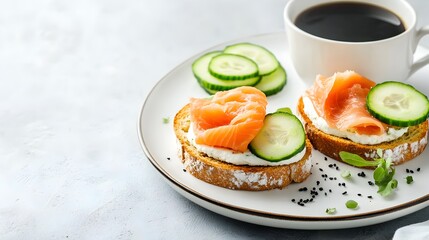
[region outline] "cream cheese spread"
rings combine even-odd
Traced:
[[[209,146],[195,143],[196,136],[193,130],[193,126],[192,123],[188,130],[187,137],[189,142],[193,146],[200,152],[202,152],[215,159],[236,165],[264,166],[273,166],[286,165],[297,162],[302,159],[305,154],[306,150],[305,148],[299,153],[289,159],[276,162],[271,162],[260,158],[255,155],[248,150],[242,153],[234,151],[229,149]]]

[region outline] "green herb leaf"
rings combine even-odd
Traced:
[[[164,124],[170,123],[169,122],[169,118],[168,117],[164,117],[162,120]]]
[[[350,179],[351,177],[351,172],[348,170],[344,170],[341,174],[342,177],[346,179]]]
[[[283,112],[287,113],[292,114],[292,112],[290,108],[289,107],[286,107],[282,108],[277,109],[276,113],[277,112]]]
[[[374,179],[376,184],[379,183],[381,183],[386,177],[386,169],[382,166],[377,167],[374,171],[373,176]]]
[[[348,200],[345,205],[346,205],[347,208],[352,209],[356,209],[358,205],[358,203],[356,201],[352,200]]]
[[[327,208],[325,212],[326,212],[326,213],[331,215],[336,213],[336,208]]]
[[[342,150],[339,154],[339,155],[342,160],[343,161],[353,166],[360,167],[374,167],[379,165],[379,161],[370,161],[366,160],[359,156],[359,155],[343,151]]]
[[[379,166],[375,169],[373,176],[375,181],[375,184],[379,187],[378,192],[381,195],[385,197],[386,196],[390,195],[397,186],[398,183],[396,179],[392,179],[395,173],[395,169],[391,166],[391,162],[392,161],[388,160],[381,159]]]
[[[385,166],[386,168],[390,168],[391,164],[391,159],[389,158],[388,157],[385,161]]]
[[[387,183],[387,184],[382,186],[379,190],[378,193],[382,196],[384,197],[390,195],[393,191],[393,190],[397,188],[398,182],[396,179],[392,179],[392,180]]]
[[[377,149],[377,153],[381,158],[372,159],[375,161],[368,161],[359,156],[358,155],[346,152],[340,152],[340,156],[343,161],[351,165],[358,167],[372,167],[377,166],[373,173],[373,176],[375,183],[378,187],[378,193],[384,197],[389,195],[397,188],[398,182],[397,180],[393,178],[395,173],[395,169],[391,165],[391,160],[382,158],[382,150]]]
[[[407,184],[411,184],[413,181],[413,177],[411,176],[407,176],[406,178],[406,182]]]
[[[383,158],[382,150],[381,149],[377,149],[377,155],[380,157],[378,158]]]

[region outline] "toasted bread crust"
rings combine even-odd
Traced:
[[[183,163],[186,170],[195,177],[211,184],[226,188],[240,190],[260,191],[279,188],[283,188],[293,182],[302,182],[310,175],[311,165],[311,157],[312,147],[309,140],[306,140],[306,152],[303,158],[299,161],[288,165],[278,166],[259,166],[235,165],[214,159],[200,152],[193,146],[189,142],[186,135],[190,126],[190,106],[188,104],[177,113],[174,119],[174,129],[178,142],[178,154]]]
[[[340,161],[339,152],[344,151],[357,154],[368,160],[372,160],[377,157],[377,149],[381,149],[384,157],[390,157],[394,165],[402,164],[416,157],[422,153],[427,145],[428,121],[426,121],[416,126],[411,126],[406,134],[395,140],[389,142],[373,145],[367,145],[356,143],[350,140],[330,135],[323,132],[314,126],[312,122],[304,111],[304,105],[302,97],[299,100],[297,108],[303,122],[307,135],[315,149],[327,156]]]

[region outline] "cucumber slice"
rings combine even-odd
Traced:
[[[213,95],[219,91],[217,90],[212,90],[205,88],[204,89],[208,94]]]
[[[429,112],[429,101],[427,97],[412,86],[404,83],[398,82],[390,81],[388,82],[380,83],[372,88],[368,93],[366,103],[369,113],[381,121],[390,125],[395,126],[404,127],[416,125],[423,122],[428,118]]]
[[[243,80],[248,78],[257,77],[259,73],[258,67],[254,61],[246,57],[238,55],[232,54],[221,54],[214,56],[211,60],[209,64],[209,72],[215,77],[225,80]]]
[[[288,159],[301,152],[305,147],[305,141],[306,137],[304,129],[299,119],[292,114],[282,111],[278,111],[278,112],[267,114],[265,118],[263,127],[249,145],[249,149],[252,153],[261,158],[271,162],[276,162]]]
[[[200,85],[205,89],[214,90],[218,91],[219,90],[227,90],[232,89],[236,87],[243,86],[253,86],[259,82],[261,78],[260,76],[250,78],[242,80],[223,80],[215,77],[211,75],[208,69],[209,64],[212,58],[222,53],[221,51],[214,51],[206,54],[200,57],[193,62],[192,66],[192,70],[194,75],[197,79]]]
[[[287,82],[287,77],[286,72],[283,67],[280,64],[279,67],[272,73],[268,75],[263,76],[261,80],[255,87],[264,92],[266,96],[274,95],[275,94],[279,92],[283,89]]]
[[[253,60],[258,66],[260,75],[267,75],[275,71],[279,67],[279,63],[273,53],[261,46],[249,43],[239,43],[232,45],[228,46],[224,49],[224,53],[236,54],[239,55],[244,56]]]

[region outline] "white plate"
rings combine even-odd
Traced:
[[[208,184],[183,171],[183,167],[177,155],[176,148],[176,141],[172,126],[172,121],[176,112],[187,103],[190,97],[208,97],[192,75],[191,67],[192,63],[201,53],[184,62],[157,83],[148,96],[143,106],[139,120],[138,127],[141,144],[145,153],[152,164],[165,178],[172,187],[188,199],[208,209],[223,215],[240,220],[257,224],[284,228],[305,229],[334,229],[356,227],[374,224],[397,218],[419,210],[429,205],[429,188],[426,182],[429,177],[429,150],[425,151],[421,156],[405,164],[396,167],[396,179],[400,182],[395,194],[387,198],[383,198],[376,193],[377,187],[369,186],[368,181],[372,179],[372,174],[370,170],[364,170],[366,178],[359,177],[355,174],[363,171],[329,159],[325,161],[324,156],[318,152],[314,151],[312,174],[305,182],[298,184],[293,184],[282,190],[275,190],[259,192],[237,191],[222,188]],[[286,106],[293,108],[306,87],[297,76],[289,60],[286,37],[284,33],[274,33],[261,35],[240,39],[216,46],[206,51],[221,50],[226,45],[238,42],[251,42],[265,46],[275,54],[288,73],[288,82],[283,91],[276,95],[269,97],[268,112]],[[410,78],[410,83],[429,96],[429,87],[427,80],[429,69],[425,67]],[[322,189],[314,200],[303,207],[293,203],[292,199],[310,199],[310,192],[301,192],[297,190],[302,187]],[[351,198],[359,203],[359,208],[355,210],[346,209],[345,202]],[[353,181],[344,180],[340,175],[343,169],[349,169],[353,175]],[[411,185],[406,184],[405,179],[407,175],[413,175],[414,181]],[[330,215],[325,213],[326,208],[337,208],[336,214]],[[336,177],[336,180],[323,180],[321,174],[327,174],[331,177]],[[419,46],[418,55],[429,52]],[[336,170],[328,165],[336,163],[340,170]],[[414,174],[406,174],[406,169],[414,170]],[[170,118],[169,123],[163,123],[163,118]],[[338,186],[342,182],[346,183],[346,187]],[[320,185],[315,184],[320,180]],[[417,172],[419,166],[421,170]],[[343,195],[346,190],[347,194]]]

